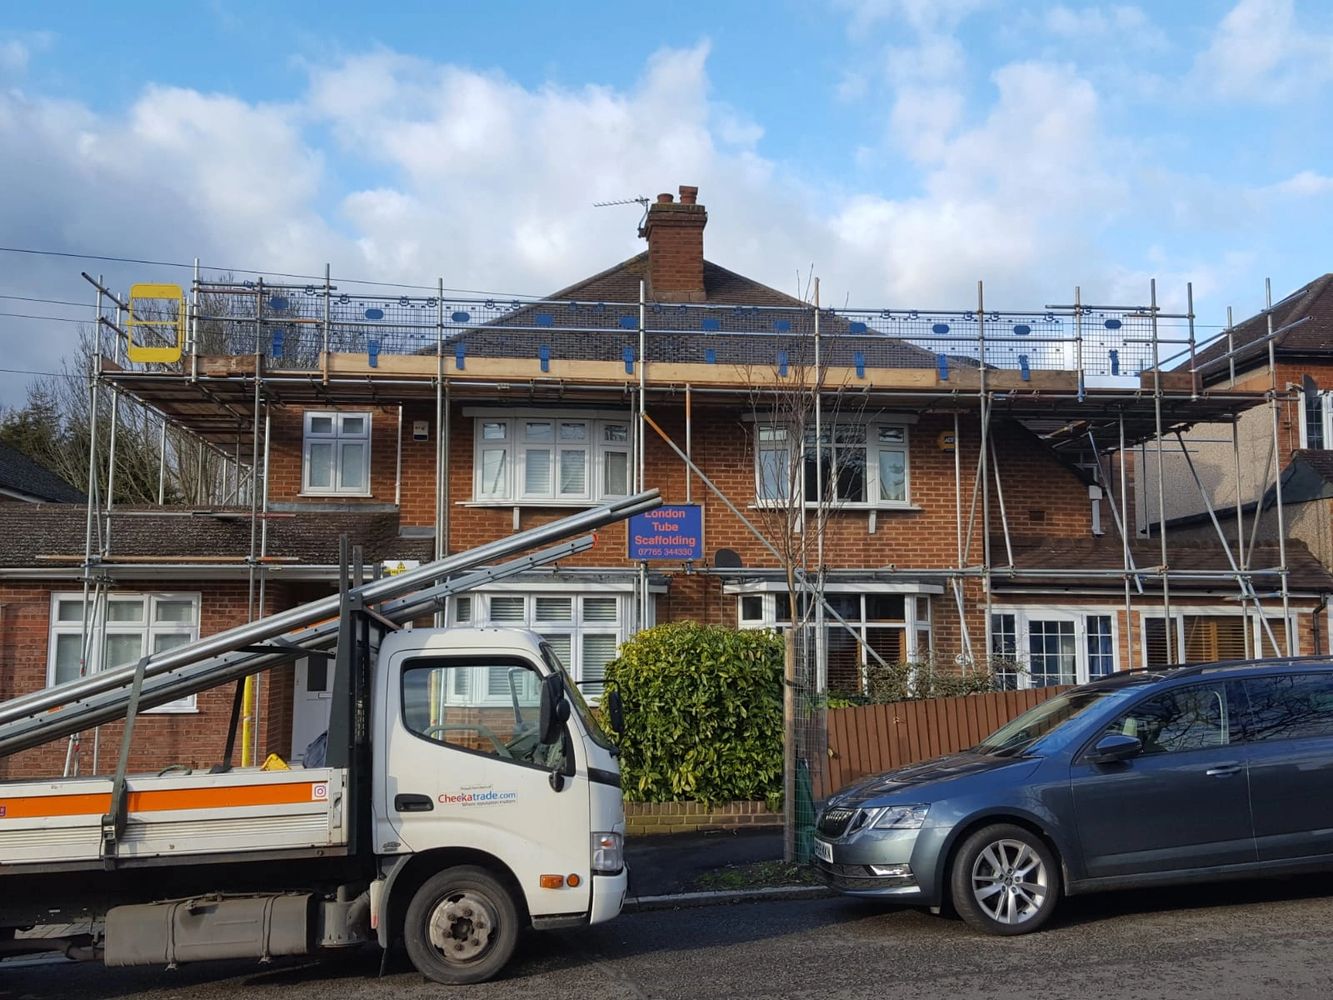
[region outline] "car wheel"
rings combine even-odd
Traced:
[[[452,985],[479,983],[493,978],[509,960],[517,943],[519,917],[510,891],[491,872],[479,867],[463,866],[441,871],[422,884],[411,900],[405,918],[404,939],[411,962],[422,975],[436,982]]]
[[[1041,839],[1026,829],[1015,825],[999,824],[976,831],[963,842],[955,857],[950,876],[953,905],[966,923],[977,930],[996,935],[1016,935],[1036,930],[1049,919],[1057,904],[1061,888],[1059,866],[1053,854]]]

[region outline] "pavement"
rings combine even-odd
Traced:
[[[630,897],[648,898],[686,893],[699,876],[719,868],[781,859],[783,855],[783,837],[781,831],[720,831],[716,832],[631,837],[626,840],[626,859],[630,872]]]

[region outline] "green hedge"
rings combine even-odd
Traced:
[[[768,631],[744,631],[686,622],[661,625],[640,632],[621,647],[618,657],[607,665],[607,692],[618,690],[623,700],[626,730],[620,740],[622,772],[627,799],[658,802],[684,799],[708,802],[767,799],[780,794],[782,779],[782,698],[783,644],[780,637]]]

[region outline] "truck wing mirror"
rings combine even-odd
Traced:
[[[1100,739],[1086,755],[1085,760],[1090,763],[1100,764],[1124,761],[1141,753],[1143,748],[1140,738],[1121,734],[1108,734]]]
[[[563,678],[560,674],[553,674],[546,677],[542,684],[540,705],[539,742],[546,745],[552,744],[559,739],[564,727],[570,716],[570,706],[565,693]]]
[[[623,699],[618,689],[614,689],[607,695],[607,703],[608,721],[613,732],[618,736],[623,736],[625,731]]]

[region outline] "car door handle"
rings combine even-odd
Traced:
[[[394,807],[396,811],[401,813],[429,811],[433,810],[433,801],[429,796],[417,794],[397,794],[394,800]]]
[[[1241,765],[1237,763],[1229,763],[1227,764],[1222,764],[1209,768],[1205,772],[1206,776],[1217,777],[1225,777],[1235,775],[1241,771]]]

